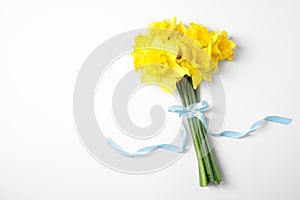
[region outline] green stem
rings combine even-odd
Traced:
[[[201,143],[200,147],[202,148],[202,153],[204,162],[206,169],[208,179],[210,184],[214,184],[215,180],[214,174],[211,162],[209,155],[209,146],[208,148],[206,141],[205,143],[205,138],[203,133],[200,128],[200,127],[197,122],[198,121],[200,121],[196,118],[192,118],[191,120],[193,121],[194,126],[197,130],[197,135],[198,139]],[[188,96],[191,104],[195,103],[197,102],[195,90],[192,88],[191,84],[187,84],[186,88],[188,92]],[[189,81],[188,83],[190,83]]]
[[[195,118],[189,118],[188,121],[189,125],[192,135],[194,145],[197,156],[199,168],[200,182],[200,186],[206,186],[209,184],[220,184],[222,180],[215,158],[214,153],[210,147],[210,144],[208,140],[207,133],[206,129],[203,124],[199,119]],[[195,90],[193,89],[191,81],[189,77],[185,77],[177,83],[177,87],[184,106],[187,106],[200,101],[199,87]]]
[[[200,128],[203,133],[207,147],[209,147],[209,154],[208,154],[210,158],[214,174],[215,178],[217,184],[220,184],[222,181],[221,175],[219,171],[218,166],[216,162],[216,161],[213,149],[210,146],[210,145],[207,135],[207,131],[203,124],[200,120],[197,120],[198,124],[198,128],[199,126]]]
[[[200,186],[207,186],[208,184],[207,179],[204,162],[203,161],[203,156],[201,151],[200,144],[197,138],[196,130],[191,120],[188,120],[189,125],[192,135],[195,151],[197,156],[199,173]],[[182,102],[184,106],[190,105],[189,101],[188,100],[187,94],[185,89],[182,89],[182,87],[180,83],[176,85],[179,92]]]

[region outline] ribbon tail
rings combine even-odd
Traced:
[[[181,128],[181,132],[182,142],[181,146],[177,146],[169,144],[162,144],[150,146],[145,147],[140,149],[134,153],[130,153],[126,151],[110,138],[107,139],[108,145],[110,146],[116,151],[120,154],[127,157],[134,157],[143,156],[149,154],[149,153],[158,149],[161,149],[176,153],[183,153],[185,150],[187,146],[188,142],[187,136],[184,129],[183,131]]]
[[[289,125],[293,120],[292,119],[278,116],[267,116],[264,120],[277,123],[285,125]]]
[[[277,123],[285,125],[289,125],[292,121],[292,119],[278,116],[268,116],[263,119],[256,121],[250,128],[246,133],[242,133],[233,131],[222,131],[221,133],[215,134],[211,134],[210,132],[210,135],[215,136],[221,136],[231,138],[241,138],[246,136],[254,132],[266,121]]]
[[[122,148],[116,143],[111,139],[109,137],[107,140],[108,145],[120,154],[127,157],[132,157],[141,156],[142,154],[129,153]]]

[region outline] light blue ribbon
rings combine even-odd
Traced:
[[[202,112],[208,109],[209,107],[209,105],[207,101],[201,101],[201,102],[190,105],[186,107],[176,105],[174,106],[170,106],[168,109],[169,112],[174,112],[179,113],[179,117],[181,117],[184,115],[188,118],[196,117],[202,122],[206,129],[207,129],[207,124],[204,116]]]
[[[148,154],[153,151],[158,149],[162,149],[176,153],[183,153],[185,150],[187,146],[188,142],[186,132],[187,131],[183,130],[183,124],[181,127],[180,134],[182,141],[181,146],[177,146],[169,144],[163,144],[148,146],[140,149],[134,153],[129,153],[122,148],[117,144],[110,138],[108,138],[108,145],[109,145],[115,150],[122,155],[128,157],[134,157],[143,156]]]
[[[153,151],[157,149],[162,149],[173,152],[177,153],[181,153],[185,151],[187,144],[187,138],[186,133],[183,129],[183,125],[182,124],[180,133],[182,139],[182,143],[180,147],[174,145],[168,144],[164,144],[149,146],[140,149],[134,153],[129,153],[123,149],[111,139],[108,137],[108,144],[123,156],[132,157],[142,156],[148,154]],[[207,130],[207,124],[204,116],[202,112],[208,109],[209,105],[207,101],[201,101],[201,102],[190,105],[186,107],[176,105],[169,107],[168,111],[178,113],[180,117],[185,116],[188,118],[196,117],[202,122]],[[215,134],[209,133],[210,135],[215,136],[220,136],[232,138],[241,138],[246,136],[254,132],[266,121],[272,122],[280,124],[287,125],[291,123],[292,119],[279,116],[268,116],[255,122],[250,128],[247,132],[243,133],[232,131],[223,131],[220,133]]]
[[[247,132],[243,133],[232,131],[223,131],[220,133],[215,134],[209,133],[210,135],[215,136],[220,136],[232,138],[239,138],[244,137],[254,132],[266,121],[273,122],[281,124],[286,125],[290,124],[292,121],[292,119],[279,116],[268,116],[255,122],[250,128]],[[179,113],[179,116],[185,115],[188,118],[196,117],[202,122],[206,129],[207,129],[207,124],[204,116],[201,112],[207,110],[209,106],[207,102],[208,101],[202,101],[198,103],[196,103],[186,107],[180,106],[173,106],[169,107],[168,111],[171,112]]]

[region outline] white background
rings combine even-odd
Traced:
[[[143,199],[147,200],[162,199],[250,199],[300,199],[299,181],[300,177],[299,144],[300,109],[299,48],[299,3],[295,0],[243,1],[239,0],[181,1],[176,0],[170,1],[155,0],[147,1],[60,1],[0,1],[0,200],[29,199]],[[114,35],[137,28],[143,28],[151,21],[169,18],[174,16],[186,23],[192,21],[206,25],[213,29],[218,28],[227,30],[238,46],[235,61],[223,63],[220,69],[222,74],[226,97],[226,120],[223,128],[245,131],[252,122],[268,114],[278,114],[291,117],[295,121],[289,126],[268,123],[253,136],[241,140],[221,139],[215,148],[225,182],[218,188],[199,188],[198,183],[198,174],[194,152],[190,151],[173,165],[159,172],[143,175],[133,175],[116,172],[96,162],[84,149],[76,133],[72,112],[72,93],[77,74],[82,64],[91,51],[104,41]]]

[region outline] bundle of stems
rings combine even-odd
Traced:
[[[198,161],[199,177],[200,182],[200,186],[219,185],[222,181],[221,177],[215,158],[213,150],[210,146],[207,135],[207,131],[205,127],[201,121],[198,118],[195,117],[191,118],[187,118],[194,145]],[[190,77],[186,76],[179,81],[176,85],[180,95],[183,105],[186,107],[192,104],[200,102],[200,98],[199,87],[195,90],[192,86],[192,81]]]

